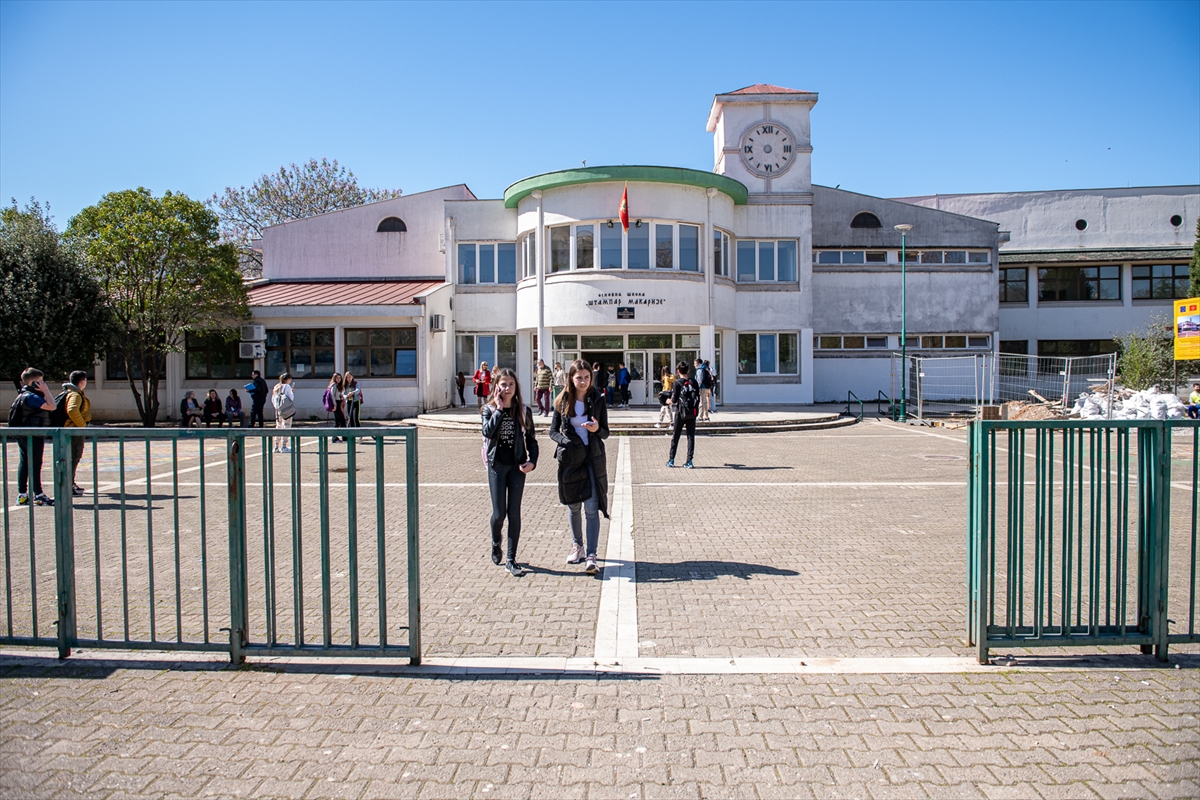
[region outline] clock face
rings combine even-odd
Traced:
[[[755,174],[766,177],[776,176],[786,171],[793,164],[795,139],[791,132],[785,127],[776,122],[764,121],[754,125],[744,133],[741,139],[740,155],[744,164]]]

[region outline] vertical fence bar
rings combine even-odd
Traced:
[[[1153,498],[1156,506],[1153,516],[1152,549],[1151,621],[1154,638],[1154,653],[1157,660],[1164,662],[1168,659],[1169,624],[1167,615],[1170,544],[1170,520],[1172,432],[1165,421],[1150,430],[1157,443],[1154,453],[1154,478],[1155,482]]]
[[[294,448],[289,458],[291,474],[292,534],[294,633],[294,640],[297,647],[303,646],[305,641],[304,618],[303,562],[302,542],[301,461],[301,448]],[[263,447],[265,452],[268,442],[268,438],[263,436]]]
[[[385,479],[383,436],[375,436],[374,441],[375,445],[376,477],[375,500],[376,509],[377,581],[379,632],[380,648],[387,647],[387,569],[385,539]]]
[[[2,488],[4,537],[5,583],[7,626],[7,636],[11,638],[13,634],[12,579],[11,560],[9,493],[7,480],[8,472],[8,446],[10,439],[5,434],[0,441],[3,446],[0,450],[0,468],[3,472]]]
[[[406,471],[407,548],[408,552],[409,646],[410,664],[419,665],[421,661],[421,614],[419,572],[419,528],[418,437],[416,428],[409,428],[405,433]]]
[[[206,495],[207,488],[205,470],[205,439],[202,437],[197,439],[198,445],[199,469],[199,501],[200,515],[199,528],[201,555],[201,577],[203,640],[206,644],[210,642],[208,575],[207,546]]]
[[[976,538],[976,527],[977,519],[976,498],[977,474],[975,439],[978,433],[979,421],[975,420],[968,423],[967,508],[966,553],[966,639],[969,646],[976,644],[977,638],[974,625],[975,615],[975,605],[977,597],[975,577],[977,569]]]
[[[73,513],[73,483],[71,469],[71,441],[65,429],[55,429],[52,441],[52,453],[54,473],[56,503],[54,507],[57,589],[58,647],[60,660],[69,657],[77,635],[76,620],[75,565]]]
[[[178,458],[178,438],[172,438],[171,444],[172,481],[173,497],[173,533],[174,561],[176,638],[177,642],[182,642],[182,604],[181,581],[181,561],[179,519],[179,492],[178,475],[179,471]]]
[[[357,437],[351,435],[346,437],[347,441],[347,517],[349,592],[350,614],[350,646],[356,649],[359,645],[359,615],[358,570],[357,515],[356,455]],[[327,441],[323,435],[321,441]]]
[[[266,628],[266,642],[273,647],[277,642],[276,573],[274,527],[274,487],[273,460],[264,446],[261,454],[262,486],[264,581]],[[247,440],[243,438],[243,447]]]
[[[332,643],[332,614],[330,544],[328,460],[328,440],[322,437],[318,439],[319,469],[320,546],[321,566],[321,597],[323,644],[327,649]]]
[[[123,638],[127,643],[130,639],[128,576],[127,517],[127,492],[125,464],[125,439],[122,435],[118,440],[119,454],[120,517],[121,563],[122,597],[123,625]]]
[[[156,602],[153,527],[152,466],[151,439],[147,437],[145,441],[145,485],[147,536],[147,554],[148,574],[150,642],[156,641],[156,617],[155,610]]]
[[[244,662],[244,647],[248,639],[248,575],[245,506],[244,454],[241,440],[230,431],[227,437],[228,512],[229,530],[230,627],[229,625],[231,663],[238,665]]]
[[[96,604],[96,634],[98,642],[104,640],[103,625],[100,550],[99,482],[98,477],[98,436],[91,434],[92,461],[93,529],[94,564],[94,573]]]
[[[1045,596],[1043,584],[1045,577],[1046,543],[1045,532],[1045,501],[1046,485],[1045,481],[1046,469],[1045,463],[1046,453],[1045,439],[1047,431],[1040,428],[1035,428],[1035,485],[1034,489],[1035,517],[1035,556],[1033,586],[1034,591],[1032,620],[1034,638],[1040,638],[1043,634]]]
[[[26,493],[29,521],[30,574],[31,588],[31,612],[32,632],[34,639],[39,638],[39,628],[37,590],[37,581],[35,521],[34,507],[35,503],[35,493],[34,488],[40,481],[40,463],[35,464],[34,455],[34,436],[27,435],[24,440],[25,446],[24,452],[27,478]]]
[[[1195,620],[1197,599],[1196,595],[1197,579],[1197,563],[1198,559],[1197,546],[1198,512],[1200,508],[1200,487],[1197,482],[1200,477],[1200,427],[1193,428],[1191,488],[1191,522],[1190,559],[1188,637],[1196,636]]]

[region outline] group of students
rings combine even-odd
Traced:
[[[554,399],[548,438],[554,443],[559,501],[567,506],[571,545],[566,561],[569,565],[583,563],[586,574],[598,573],[597,554],[600,514],[608,518],[608,485],[605,441],[609,436],[607,402],[589,363],[577,359],[565,370],[563,388]],[[515,371],[505,368],[485,372],[486,363],[480,367],[487,379],[487,398],[481,404],[483,446],[481,453],[487,472],[492,511],[490,519],[491,559],[516,578],[525,574],[516,558],[521,529],[520,509],[527,474],[536,469],[539,453],[533,411],[524,404]],[[686,430],[688,446],[686,468],[693,468],[695,425],[700,406],[700,391],[686,362],[679,362],[667,403],[678,408],[667,466],[672,468],[681,434]],[[502,547],[505,519],[508,525],[507,547]]]
[[[551,411],[552,397],[556,398],[564,388],[567,380],[566,373],[559,362],[555,362],[552,369],[547,367],[543,359],[538,359],[534,374],[535,397],[539,416],[549,416]],[[482,412],[484,404],[490,399],[493,387],[497,382],[501,367],[490,368],[487,361],[482,361],[472,378],[477,406]],[[463,371],[458,371],[456,379],[459,401],[462,407],[466,406],[464,392],[467,379]]]
[[[351,372],[347,371],[342,375],[334,373],[323,395],[323,405],[326,411],[334,414],[335,428],[360,427],[360,411],[364,401],[364,394],[355,377]],[[333,442],[346,441],[345,437],[334,436]]]
[[[180,404],[179,426],[184,428],[204,426],[209,428],[215,420],[219,428],[227,423],[232,428],[236,419],[239,426],[264,427],[264,410],[269,394],[268,387],[259,370],[253,370],[251,381],[243,387],[250,399],[251,411],[248,420],[243,406],[241,397],[237,389],[231,389],[223,404],[216,389],[209,389],[203,403],[198,401],[194,391],[187,390]]]
[[[8,427],[42,428],[59,427],[87,427],[92,419],[90,403],[84,391],[87,384],[87,373],[81,369],[71,372],[59,395],[53,396],[44,379],[44,372],[30,366],[21,373],[21,387],[9,410]],[[17,438],[19,455],[18,470],[18,505],[54,506],[54,500],[45,494],[41,478],[46,437],[32,436]],[[72,494],[82,496],[84,491],[75,480],[78,467],[83,455],[85,443],[83,437],[71,437]]]

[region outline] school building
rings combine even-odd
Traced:
[[[320,396],[334,371],[352,371],[365,391],[364,418],[398,418],[451,406],[456,372],[473,373],[481,361],[513,368],[529,382],[535,360],[625,363],[634,372],[633,403],[653,404],[660,369],[699,356],[713,363],[723,404],[802,405],[886,392],[901,327],[901,225],[912,225],[905,242],[908,350],[921,353],[1024,352],[1060,355],[1102,351],[1116,334],[1168,307],[1184,287],[1200,199],[1198,186],[883,198],[811,184],[813,93],[761,84],[714,96],[705,124],[714,138],[712,172],[665,166],[617,166],[568,169],[515,180],[500,198],[480,199],[463,183],[271,227],[260,241],[265,272],[249,289],[253,322],[265,327],[264,357],[240,359],[238,344],[195,339],[169,358],[163,412],[174,417],[184,391],[240,387],[256,365],[270,381],[286,370],[296,379],[298,416],[325,418]],[[102,363],[89,390],[97,418],[132,418],[132,402],[124,376]],[[628,229],[618,211],[627,192]]]

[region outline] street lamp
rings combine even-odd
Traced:
[[[902,239],[901,246],[901,320],[900,339],[902,362],[900,409],[900,416],[902,421],[906,420],[906,392],[908,372],[908,367],[906,359],[906,236],[914,227],[910,224],[899,224],[894,226],[901,234]]]

